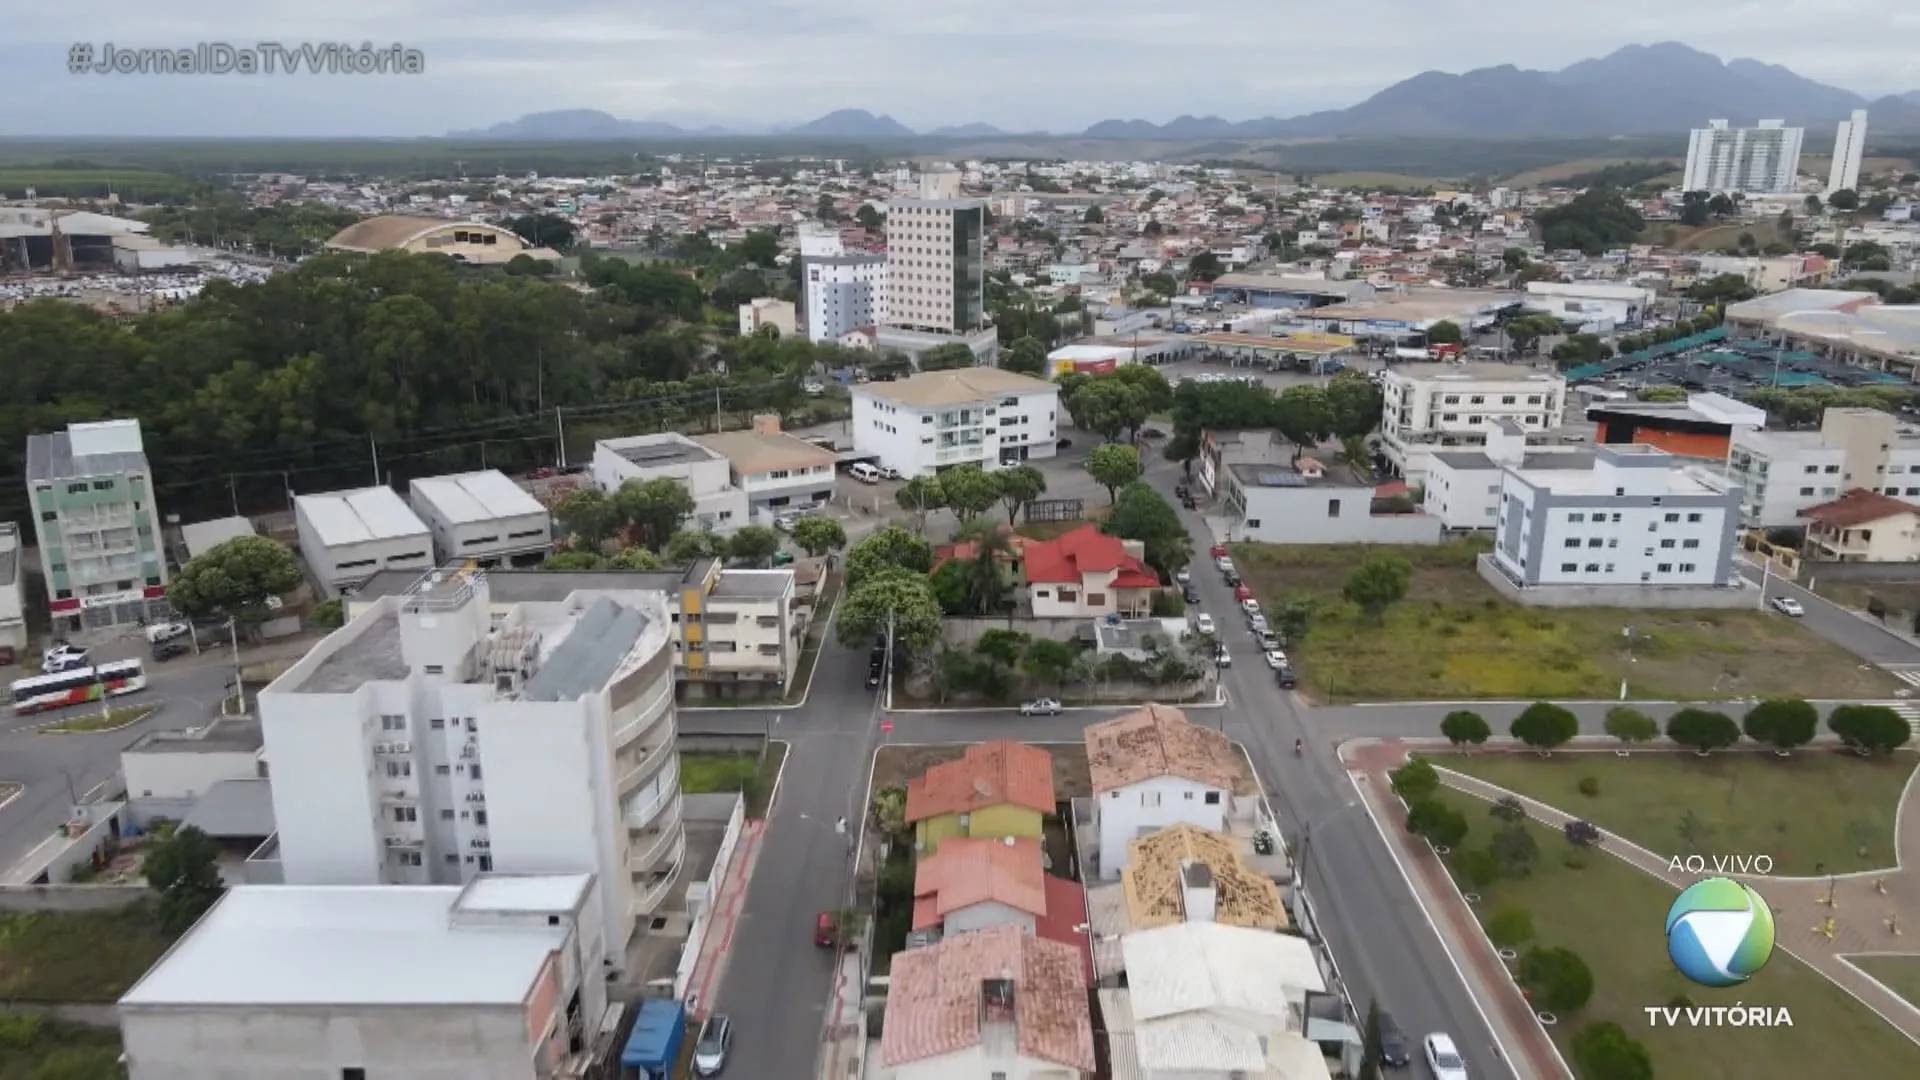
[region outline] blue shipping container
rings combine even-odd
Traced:
[[[643,1002],[621,1057],[621,1074],[624,1080],[668,1080],[677,1061],[685,1033],[686,1019],[684,1002],[662,999],[651,999]]]

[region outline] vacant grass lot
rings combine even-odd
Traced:
[[[1697,227],[1682,226],[1671,222],[1651,222],[1641,235],[1642,242],[1659,244],[1683,251],[1730,251],[1738,248],[1740,235],[1751,234],[1757,246],[1763,247],[1771,243],[1790,243],[1792,237],[1779,229],[1777,220],[1763,220]]]
[[[0,1080],[54,1080],[61,1077],[71,1080],[109,1080],[126,1076],[126,1071],[117,1063],[123,1047],[118,1031],[64,1023],[37,1015],[0,1015]]]
[[[1696,854],[1680,828],[1688,810],[1705,829],[1697,838],[1701,854],[1768,855],[1776,876],[1812,876],[1819,864],[1836,873],[1895,866],[1894,825],[1897,807],[1917,761],[1905,753],[1882,759],[1808,751],[1783,759],[1767,753],[1721,753],[1703,759],[1690,753],[1640,751],[1625,759],[1609,753],[1505,754],[1436,757],[1436,763],[1516,792],[1591,822],[1661,856]],[[1581,795],[1577,787],[1585,777],[1598,781],[1598,796]]]
[[[1512,188],[1530,188],[1596,172],[1611,166],[1657,161],[1670,161],[1674,166],[1674,184],[1680,183],[1682,160],[1656,157],[1619,158],[1615,157],[1595,157],[1564,162],[1516,174],[1503,181],[1504,186]]]
[[[151,917],[145,905],[138,904],[116,911],[0,913],[0,999],[54,1002],[115,1002],[152,966],[173,940]]]
[[[1529,876],[1480,888],[1482,917],[1508,903],[1530,911],[1539,945],[1571,948],[1583,957],[1594,977],[1594,995],[1578,1015],[1561,1017],[1551,1033],[1565,1055],[1575,1034],[1588,1023],[1611,1019],[1648,1047],[1655,1076],[1694,1080],[1798,1080],[1810,1076],[1914,1076],[1920,1048],[1862,1004],[1783,952],[1776,952],[1764,970],[1744,986],[1718,991],[1685,981],[1668,959],[1662,927],[1676,892],[1663,883],[1602,852],[1588,853],[1580,870],[1564,864],[1571,849],[1561,834],[1532,824],[1541,854]],[[1680,996],[1701,1007],[1763,1004],[1790,1009],[1794,1028],[1655,1028],[1646,1022],[1644,1008],[1667,1003]],[[1466,814],[1472,831],[1457,851],[1484,846],[1493,824],[1486,802],[1444,789],[1440,797]]]
[[[1849,961],[1886,986],[1911,1004],[1920,1007],[1920,955],[1893,956],[1889,955],[1849,956]]]
[[[1268,611],[1298,596],[1314,599],[1317,610],[1307,639],[1290,648],[1308,695],[1322,702],[1494,699],[1611,699],[1626,676],[1629,696],[1642,699],[1707,699],[1752,696],[1796,696],[1825,699],[1888,698],[1901,684],[1877,669],[1861,670],[1858,661],[1788,619],[1755,610],[1719,611],[1525,608],[1498,598],[1474,571],[1474,559],[1489,548],[1486,540],[1470,539],[1428,547],[1234,545],[1234,562]],[[1407,597],[1375,622],[1339,597],[1345,578],[1364,555],[1380,550],[1402,555],[1415,567]],[[1623,628],[1634,630],[1630,656]]]
[[[1312,179],[1316,185],[1326,188],[1354,188],[1369,191],[1394,190],[1410,191],[1443,189],[1454,185],[1450,180],[1386,172],[1360,171],[1348,171],[1315,175]]]
[[[91,733],[115,731],[136,724],[154,712],[159,707],[154,705],[143,705],[114,709],[105,712],[89,711],[84,714],[52,723],[36,729],[44,733]]]
[[[24,197],[26,189],[33,188],[41,198],[66,196],[103,198],[110,193],[136,199],[185,195],[193,191],[194,185],[185,179],[163,173],[134,169],[62,169],[25,167],[0,169],[0,195],[12,198]]]

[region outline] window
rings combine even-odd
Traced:
[[[1804,474],[1818,474],[1818,466],[1812,465],[1804,466]]]
[[[1681,545],[1683,549],[1697,549],[1701,542],[1697,539],[1685,539]]]
[[[1563,563],[1560,568],[1562,572],[1576,572],[1579,564],[1575,563]]]
[[[490,855],[481,855],[478,859],[478,868],[480,872],[491,872],[493,865]]]
[[[1203,801],[1205,805],[1219,805],[1221,797],[1220,792],[1214,791],[1209,791],[1205,793]]]
[[[443,764],[435,766],[435,774],[444,776],[450,774],[450,769],[448,765]]]
[[[1568,523],[1583,523],[1585,520],[1585,514],[1576,512],[1568,514]]]
[[[1676,545],[1676,541],[1672,538],[1660,540],[1659,547],[1663,549],[1673,549]]]
[[[410,762],[396,762],[390,761],[385,763],[386,775],[391,778],[403,778],[411,775]]]
[[[1590,564],[1586,564],[1585,571],[1589,573],[1595,573],[1600,571],[1600,564],[1588,563]]]
[[[1258,529],[1261,527],[1261,523],[1259,519],[1249,519],[1246,523],[1249,528],[1254,529]]]
[[[1183,794],[1183,798],[1187,801],[1193,801],[1193,791],[1185,791]]]
[[[345,1067],[341,1069],[341,1075],[340,1080],[367,1080],[366,1075],[366,1069],[359,1067]]]
[[[1680,515],[1677,513],[1670,512],[1663,515],[1663,520],[1667,523],[1677,523],[1680,519]]]
[[[470,767],[469,774],[471,778],[476,780],[481,779],[482,769],[480,764],[476,763]]]
[[[1571,548],[1578,548],[1582,546],[1582,538],[1574,537],[1566,540],[1564,547]]]
[[[393,817],[394,821],[403,823],[417,821],[417,812],[415,808],[411,807],[396,807],[393,811]]]
[[[1662,573],[1668,573],[1672,572],[1672,564],[1668,563],[1659,563],[1656,568],[1657,572]]]
[[[1690,523],[1700,523],[1703,519],[1703,515],[1698,512],[1691,512],[1686,515],[1686,521]]]
[[[442,809],[439,813],[440,819],[444,821],[449,821],[454,819],[454,811],[451,809]]]
[[[405,727],[405,719],[403,715],[384,714],[379,717],[382,731],[402,731]]]
[[[1823,471],[1826,474],[1837,474],[1840,470],[1838,465],[1826,465]]]
[[[1098,607],[1105,606],[1108,601],[1104,593],[1088,593],[1086,600],[1087,605]]]
[[[68,570],[66,564],[62,562],[51,563],[50,569],[52,573],[64,573]]]
[[[487,813],[483,810],[478,810],[474,812],[474,823],[478,826],[485,826],[487,823]]]
[[[1141,793],[1141,805],[1145,807],[1159,807],[1162,801],[1161,797],[1162,793],[1151,791],[1146,791]]]
[[[1679,568],[1682,573],[1691,573],[1695,571],[1697,565],[1690,563],[1682,563]]]
[[[1812,496],[1814,493],[1814,487],[1803,487],[1799,489],[1799,494],[1802,496]]]
[[[1340,516],[1341,502],[1339,499],[1329,499],[1327,515],[1330,518],[1337,518]]]
[[[1587,547],[1591,548],[1598,548],[1602,546],[1602,538],[1597,537],[1588,539]]]
[[[399,856],[400,865],[417,867],[422,865],[422,857],[420,852],[401,852]]]
[[[430,728],[433,730],[441,730],[445,727],[445,722],[444,718],[432,718],[430,721]]]

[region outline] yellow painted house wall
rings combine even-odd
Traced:
[[[939,842],[955,837],[994,838],[1042,839],[1043,814],[1028,808],[1004,803],[972,813],[965,828],[961,823],[961,814],[941,815],[916,823],[916,841],[923,855],[936,853]]]

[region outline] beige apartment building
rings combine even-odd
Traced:
[[[915,356],[935,346],[957,342],[968,344],[982,365],[991,365],[997,355],[997,338],[988,320],[984,303],[986,202],[960,197],[957,172],[933,172],[922,175],[920,197],[896,199],[888,204],[887,300],[885,322],[879,329],[876,344]]]

